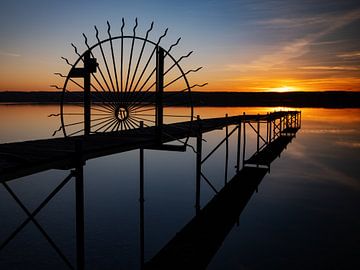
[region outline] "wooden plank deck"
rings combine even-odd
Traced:
[[[154,126],[149,128],[137,129],[119,132],[112,132],[100,134],[92,134],[88,136],[78,136],[66,138],[55,138],[49,139],[0,144],[0,182],[6,181],[32,174],[51,169],[67,168],[72,168],[87,160],[99,157],[141,148],[153,148],[159,145],[159,139],[155,136],[156,132]],[[163,135],[161,139],[161,143],[165,143],[184,138],[188,136],[196,136],[199,132],[203,133],[222,128],[228,125],[233,125],[242,122],[250,122],[274,120],[296,112],[288,112],[284,111],[261,115],[244,115],[229,117],[206,119],[199,121],[175,123],[163,126]]]

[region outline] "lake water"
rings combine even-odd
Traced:
[[[283,153],[271,164],[271,172],[264,177],[257,192],[253,195],[241,215],[238,223],[231,231],[209,264],[208,269],[359,269],[360,247],[360,109],[302,109],[302,126],[296,137]],[[136,150],[88,161],[84,169],[85,187],[85,237],[86,269],[140,269],[139,198],[139,150]],[[195,214],[195,153],[189,148],[185,153],[145,150],[145,215],[144,248],[145,262],[153,257]],[[0,253],[0,269],[69,269],[33,223],[29,223]],[[0,143],[50,137],[60,124],[57,120],[46,116],[59,110],[54,106],[18,105],[0,105]],[[46,206],[35,218],[72,264],[76,261],[75,238],[75,202],[74,181],[70,181]],[[28,209],[34,210],[51,191],[68,175],[68,171],[52,170],[12,181],[7,183]],[[26,215],[2,185],[0,191],[0,244],[26,219]],[[224,182],[224,147],[222,147],[203,165],[203,172],[209,177],[216,188],[220,189]],[[247,113],[264,113],[286,108],[197,108],[195,112],[204,118]],[[204,135],[204,156],[224,137],[224,130],[218,130]],[[236,146],[236,134],[230,140],[229,178],[235,174]],[[206,183],[202,183],[201,202],[202,207],[215,195]],[[249,128],[247,132],[248,142],[247,157],[254,151],[255,134]],[[192,138],[189,143],[196,145]]]

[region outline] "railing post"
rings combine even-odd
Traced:
[[[226,120],[225,133],[226,138],[225,145],[226,149],[225,150],[225,165],[224,180],[225,178],[224,185],[228,184],[227,183],[228,175],[228,165],[229,151],[228,132],[228,114],[225,115]]]
[[[269,124],[269,143],[271,143],[272,139],[272,124],[271,115],[270,113]]]
[[[238,125],[238,129],[237,146],[237,158],[236,169],[236,173],[239,173],[240,169],[240,158],[241,142],[241,123],[240,119]]]
[[[269,144],[269,114],[267,111],[266,124],[266,144]]]
[[[246,127],[245,112],[243,114],[244,119],[243,122],[243,146],[242,161],[242,167],[244,167],[245,160],[245,156],[246,140]]]
[[[257,153],[259,153],[260,136],[260,116],[258,113],[257,122]]]
[[[273,140],[277,139],[276,138],[276,119],[274,116],[273,125]]]
[[[196,144],[196,191],[195,205],[196,215],[199,214],[200,210],[200,190],[201,184],[200,186],[201,176],[201,171],[202,151],[202,137],[201,122],[199,114],[197,117],[198,128]]]

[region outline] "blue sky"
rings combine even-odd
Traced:
[[[258,0],[184,1],[84,1],[44,1],[39,0],[19,1],[2,0],[0,5],[0,90],[50,90],[49,85],[58,80],[52,76],[53,72],[60,71],[66,73],[66,66],[60,59],[61,55],[71,58],[74,54],[70,43],[83,44],[82,32],[86,33],[89,37],[94,36],[93,26],[97,25],[101,33],[106,34],[106,20],[110,21],[113,33],[120,33],[121,17],[126,18],[126,32],[131,33],[136,16],[139,21],[139,33],[145,33],[151,22],[155,22],[153,37],[158,37],[168,27],[167,43],[170,44],[179,37],[183,37],[178,49],[180,55],[194,49],[194,53],[188,61],[195,66],[204,66],[203,70],[191,78],[197,82],[209,82],[206,90],[243,91],[258,91],[275,89],[302,90],[360,90],[360,82],[357,75],[360,70],[360,4],[355,1],[306,0],[300,1]]]

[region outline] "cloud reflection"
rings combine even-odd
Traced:
[[[343,141],[342,141],[337,141],[336,144],[342,146],[350,148],[360,148],[360,142]]]

